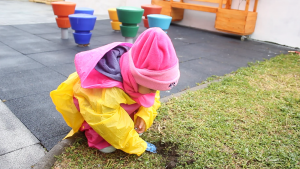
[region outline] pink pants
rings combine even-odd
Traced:
[[[84,121],[80,129],[80,131],[85,132],[85,135],[88,141],[88,145],[93,148],[100,149],[107,148],[105,147],[111,146],[108,142],[97,133],[93,130],[93,128],[89,126],[89,124],[85,121]],[[141,105],[135,104],[129,105],[125,104],[121,104],[121,107],[128,113],[132,120],[134,120],[134,115],[137,111],[140,106]],[[79,112],[80,110],[78,100],[74,97],[73,96],[73,101],[78,110]]]

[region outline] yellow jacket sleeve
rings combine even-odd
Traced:
[[[161,92],[157,91],[155,97],[155,101],[153,105],[154,106],[148,107],[150,108],[146,108],[142,106],[141,106],[138,111],[135,115],[135,119],[134,117],[135,121],[138,115],[140,117],[145,121],[146,125],[146,130],[152,126],[153,122],[157,115],[157,110],[161,105],[160,100],[159,102],[160,98],[160,93]]]
[[[80,83],[76,83],[74,87],[74,95],[78,100],[81,114],[85,121],[100,135],[115,148],[120,149],[125,152],[130,154],[134,154],[141,155],[145,150],[147,146],[146,142],[140,138],[138,134],[134,129],[134,124],[132,120],[128,114],[120,105],[121,103],[128,104],[134,104],[135,102],[122,90],[118,88],[98,89],[97,88],[91,89],[87,89],[81,88]]]
[[[69,76],[67,80],[62,83],[57,89],[50,92],[50,98],[51,96],[53,102],[56,107],[57,111],[59,111],[62,115],[68,126],[72,128],[71,132],[65,137],[68,137],[72,135],[78,131],[82,124],[84,120],[82,116],[74,104],[73,99],[73,95],[74,95],[73,91],[73,87],[75,84],[80,82],[80,80],[76,72]]]
[[[71,136],[78,131],[84,121],[85,121],[100,135],[114,147],[130,154],[134,154],[141,155],[145,150],[147,146],[146,142],[140,138],[136,131],[134,129],[134,124],[128,113],[119,105],[122,103],[130,105],[136,103],[124,91],[118,88],[98,89],[100,88],[88,89],[81,88],[80,79],[76,72],[69,76],[67,80],[62,83],[58,88],[50,93],[51,98],[57,109],[62,115],[67,124],[72,128],[71,132],[66,137]],[[156,110],[160,107],[159,94],[157,91],[154,105],[148,108],[140,107],[135,117],[139,116],[145,120],[147,130],[151,126],[157,114]],[[80,113],[77,109],[73,101],[73,96],[79,101]]]

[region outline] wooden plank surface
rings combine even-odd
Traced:
[[[222,22],[227,23],[231,25],[238,25],[245,26],[246,25],[246,21],[244,20],[240,20],[229,18],[218,16],[216,20],[219,22]]]
[[[235,32],[236,34],[240,34],[242,35],[245,33],[245,29],[247,16],[247,12],[238,10],[226,9],[219,9],[219,10],[216,17],[215,26],[216,29],[224,31]]]
[[[195,10],[202,11],[206,12],[215,13],[218,11],[218,8],[209,6],[201,5],[192,4],[184,3],[177,2],[173,2],[172,4],[171,2],[171,7],[176,8],[186,9]]]
[[[231,10],[225,9],[219,9],[218,12],[218,16],[221,16],[227,18],[239,20],[243,20],[246,21],[247,16],[247,12],[245,11],[235,10],[229,9]]]
[[[232,1],[233,0],[227,0],[226,7],[224,8],[228,9],[231,9]]]
[[[219,0],[188,0],[190,1],[194,1],[203,2],[214,3],[218,3],[221,1]],[[228,0],[222,0],[222,4],[226,4]]]
[[[254,32],[256,24],[257,17],[257,13],[255,12],[249,12],[247,18],[246,22],[247,22],[245,29],[245,33],[250,34],[252,34]]]
[[[249,11],[249,8],[250,0],[247,0],[246,2],[245,11]]]
[[[226,22],[224,22],[216,20],[215,24],[215,28],[221,30],[223,30],[237,33],[242,34],[245,32],[245,26],[241,25],[234,24],[234,25],[229,24]]]
[[[63,0],[28,0],[31,2],[44,3],[50,5],[51,5],[51,1],[52,2],[65,1]]]
[[[257,8],[258,0],[255,0],[255,2],[253,12],[256,12],[257,10]]]
[[[183,19],[183,17],[184,9],[172,8],[171,6],[171,2],[167,1],[156,0],[152,0],[152,4],[154,5],[158,5],[163,7],[162,8],[161,14],[170,16],[172,17],[172,21],[179,21]]]
[[[184,13],[184,9],[174,8],[173,7],[171,11],[172,21],[181,21],[183,18]]]
[[[158,5],[162,7],[162,9],[161,14],[171,16],[171,6],[170,2],[166,1],[156,0],[152,0],[152,5]]]
[[[46,3],[47,0],[32,0],[32,2],[45,3]]]

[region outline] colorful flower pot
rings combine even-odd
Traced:
[[[144,9],[144,14],[142,15],[146,18],[143,18],[143,22],[145,27],[148,28],[149,28],[148,20],[147,15],[152,14],[160,14],[162,9],[162,7],[161,6],[148,4],[149,5],[143,5],[140,7]]]
[[[144,9],[136,7],[131,7],[128,6],[124,7],[118,7],[117,10],[118,17],[120,22],[122,22],[122,24],[137,24],[141,22],[142,17],[144,10]]]
[[[144,18],[143,19],[144,27],[149,28],[149,26],[148,19]]]
[[[133,39],[136,35],[138,31],[139,26],[137,24],[141,22],[142,16],[144,11],[145,10],[137,7],[119,7],[115,9],[117,9],[117,12],[119,20],[122,24],[123,25],[120,25],[122,36],[126,37],[125,38],[125,41],[128,42],[133,43]]]
[[[111,26],[113,30],[117,30],[118,32],[120,29],[120,25],[123,23],[119,22],[119,21],[116,8],[111,8],[109,9],[108,10],[109,16],[112,21],[111,22]]]
[[[75,10],[76,3],[61,1],[59,2],[53,2],[51,3],[54,14],[55,15],[57,15],[56,21],[59,28],[70,28],[71,26],[69,20],[68,15],[73,14],[74,14]]]
[[[74,14],[76,4],[75,3],[62,1],[63,2],[53,2],[51,3],[54,14],[55,15],[57,15],[56,22],[58,27],[61,28],[61,39],[68,39],[68,28],[70,28],[71,27],[70,22],[68,16],[68,15],[73,14]]]
[[[94,27],[96,20],[96,16],[88,14],[71,14],[73,15],[69,15],[69,17],[72,29],[75,31],[73,34],[75,42],[80,45],[87,46],[90,42],[90,41],[92,34],[90,31],[94,29]]]
[[[84,14],[88,14],[93,15],[94,13],[94,9],[85,7],[76,7],[75,10],[74,14],[80,14],[78,13]]]
[[[170,24],[172,20],[172,17],[166,15],[156,14],[149,14],[151,15],[147,15],[149,26],[150,27],[159,27],[165,31],[167,34],[167,30],[169,29]]]

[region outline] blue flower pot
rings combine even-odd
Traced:
[[[76,43],[80,45],[84,45],[89,44],[92,34],[90,31],[94,29],[94,27],[96,20],[96,16],[88,14],[71,14],[73,15],[69,15],[70,25],[71,23],[71,28],[75,31],[73,34],[74,38]]]
[[[74,14],[81,14],[79,13],[84,14],[88,14],[93,15],[94,11],[94,9],[85,7],[76,7],[75,10]]]
[[[169,28],[170,24],[172,20],[172,17],[166,15],[158,14],[150,14],[148,15],[147,15],[149,26],[150,27],[161,27],[159,28],[163,29],[166,33]]]

